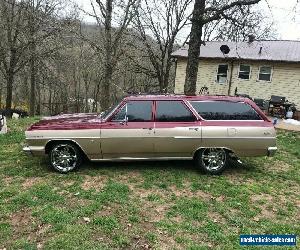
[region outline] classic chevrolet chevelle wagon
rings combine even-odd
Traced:
[[[219,174],[225,169],[229,158],[236,158],[242,156],[271,156],[277,151],[275,130],[272,123],[258,107],[251,100],[237,97],[213,96],[178,96],[174,95],[144,96],[128,96],[120,103],[100,115],[94,114],[85,114],[61,115],[43,119],[30,127],[25,133],[28,146],[24,147],[24,151],[36,156],[48,154],[50,159],[51,167],[60,172],[65,173],[75,169],[81,164],[84,157],[92,161],[143,160],[149,160],[194,159],[201,169],[210,174]]]

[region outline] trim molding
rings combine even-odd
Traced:
[[[194,158],[192,157],[154,157],[144,158],[136,157],[138,158],[132,157],[119,157],[121,158],[116,158],[98,159],[91,159],[91,161],[125,161],[157,161],[155,160],[159,161],[176,160],[191,160]]]

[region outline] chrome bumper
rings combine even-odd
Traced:
[[[277,151],[277,147],[269,147],[268,150],[268,156],[270,156],[270,157],[275,155],[276,151]]]
[[[32,155],[32,153],[31,149],[27,146],[26,146],[24,147],[23,148],[23,152],[24,152],[29,155]]]

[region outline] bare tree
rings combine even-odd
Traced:
[[[172,66],[172,59],[171,55],[174,49],[174,47],[179,32],[188,24],[190,12],[189,7],[192,1],[190,0],[175,0],[171,1],[157,0],[151,1],[143,0],[136,10],[135,23],[135,27],[138,33],[138,37],[144,45],[136,49],[144,51],[152,66],[150,68],[140,64],[137,64],[142,71],[152,77],[156,78],[158,82],[160,92],[164,93],[168,90],[171,66]]]
[[[247,6],[255,4],[262,0],[228,0],[220,2],[216,0],[195,0],[190,37],[188,55],[188,61],[186,71],[186,77],[185,82],[184,91],[186,95],[195,95],[196,89],[196,85],[198,69],[199,62],[200,48],[202,42],[203,28],[205,25],[214,21],[222,19],[226,19],[230,20],[235,12],[242,10],[242,6]]]
[[[25,12],[28,8],[24,2],[25,1],[9,0],[0,0],[0,31],[1,35],[0,44],[0,70],[1,70],[6,82],[6,109],[11,109],[12,105],[13,90],[14,80],[17,73],[25,66],[27,62],[24,58],[24,55],[27,53],[29,44],[26,40],[24,34],[24,25],[26,24],[25,17]]]
[[[56,11],[62,7],[60,0],[19,0],[0,0],[1,4],[0,15],[0,21],[2,37],[0,44],[0,68],[6,80],[6,108],[9,109],[12,107],[12,98],[13,90],[16,74],[27,65],[29,66],[30,76],[30,115],[35,115],[36,99],[36,82],[38,63],[41,59],[49,57],[51,53],[55,50],[53,46],[53,37],[57,35],[63,26],[63,22],[59,21]]]
[[[221,41],[247,41],[250,34],[255,36],[257,40],[276,39],[278,35],[275,29],[275,25],[271,17],[267,15],[259,9],[252,6],[242,6],[241,11],[233,12],[230,19],[220,19],[209,23],[204,26],[202,40],[205,41],[212,41],[216,40]]]
[[[93,9],[93,15],[95,18],[101,34],[100,40],[96,43],[92,42],[92,46],[98,51],[104,52],[100,59],[103,63],[103,80],[101,84],[101,93],[102,97],[100,100],[101,110],[107,109],[110,105],[110,93],[114,71],[120,58],[124,53],[122,41],[127,32],[128,28],[132,21],[134,14],[135,5],[138,4],[138,0],[96,0],[97,6],[91,0],[91,4]]]
[[[45,58],[49,57],[50,55],[60,48],[61,44],[54,41],[58,38],[63,39],[60,37],[62,29],[66,28],[66,23],[59,20],[62,15],[60,15],[60,10],[64,7],[63,1],[59,0],[27,0],[27,4],[30,5],[26,14],[28,21],[27,34],[27,38],[30,44],[28,58],[29,56],[30,80],[30,92],[29,113],[32,117],[35,115],[36,101],[36,86],[38,63]]]

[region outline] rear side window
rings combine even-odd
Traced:
[[[112,121],[124,121],[127,113],[128,122],[144,122],[151,121],[152,119],[152,101],[130,101],[126,104],[113,116]]]
[[[249,105],[245,103],[240,102],[236,103],[234,102],[220,101],[212,101],[210,102],[191,102],[191,104],[201,117],[202,117],[207,120],[262,120],[262,119],[253,108]]]
[[[196,119],[192,112],[180,101],[157,101],[156,114],[156,121],[161,122],[188,122],[195,121]]]

